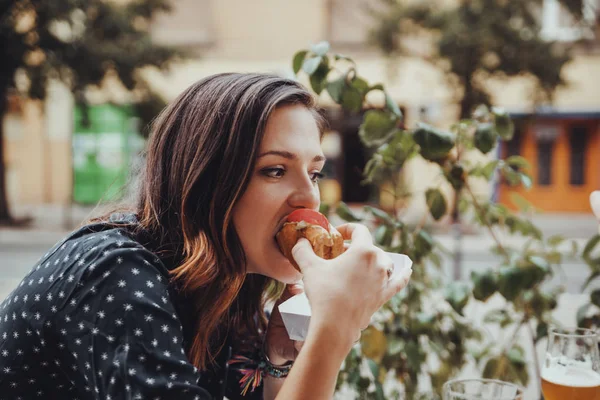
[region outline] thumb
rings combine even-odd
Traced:
[[[308,240],[304,238],[300,238],[292,249],[292,255],[294,259],[303,272],[306,268],[310,268],[314,263],[320,259],[314,252],[313,248]]]

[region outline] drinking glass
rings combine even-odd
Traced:
[[[560,328],[552,328],[549,333],[548,346],[541,374],[542,378],[542,390],[546,400],[600,400],[600,355],[598,345],[600,336],[598,332],[589,329],[577,328],[564,329]]]
[[[520,387],[511,383],[490,379],[459,379],[446,382],[443,387],[443,400],[524,400],[523,391]]]

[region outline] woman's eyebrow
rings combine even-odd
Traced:
[[[298,158],[299,157],[295,154],[287,151],[277,150],[270,150],[272,151],[267,151],[259,155],[258,158],[261,158],[268,155],[276,155],[290,160],[294,160]],[[312,161],[315,162],[325,161],[327,159],[322,155],[318,155],[314,157]]]

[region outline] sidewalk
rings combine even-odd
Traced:
[[[33,218],[32,223],[25,227],[0,227],[0,244],[5,245],[17,245],[28,244],[45,245],[49,246],[53,244],[65,235],[78,227],[92,215],[96,215],[101,210],[94,207],[75,205],[71,207],[58,205],[43,205],[39,206],[14,206],[11,210],[15,217],[24,217],[29,216]]]
[[[17,206],[13,207],[14,216],[33,216],[33,224],[25,228],[14,228],[0,227],[0,243],[4,244],[29,242],[31,243],[52,244],[60,237],[75,229],[89,218],[102,213],[106,208],[75,205],[71,206],[51,205],[43,205],[39,206]],[[545,236],[560,235],[570,239],[576,239],[579,244],[585,243],[592,236],[598,232],[598,223],[592,214],[541,214],[533,217],[532,222],[541,229]],[[485,229],[480,228],[477,234],[464,234],[463,243],[464,248],[478,249],[485,253],[493,244],[493,239]],[[443,232],[434,232],[435,238],[448,249],[452,249],[454,245],[454,240],[450,230],[446,228]],[[504,244],[517,246],[524,243],[524,239],[520,236],[509,237],[498,234]],[[336,218],[332,218],[332,222],[337,224]]]

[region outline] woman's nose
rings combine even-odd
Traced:
[[[308,184],[303,180],[302,185],[298,185],[288,199],[289,205],[293,208],[301,208],[314,209],[318,208],[320,201],[320,196],[317,184],[311,180],[307,178]]]

